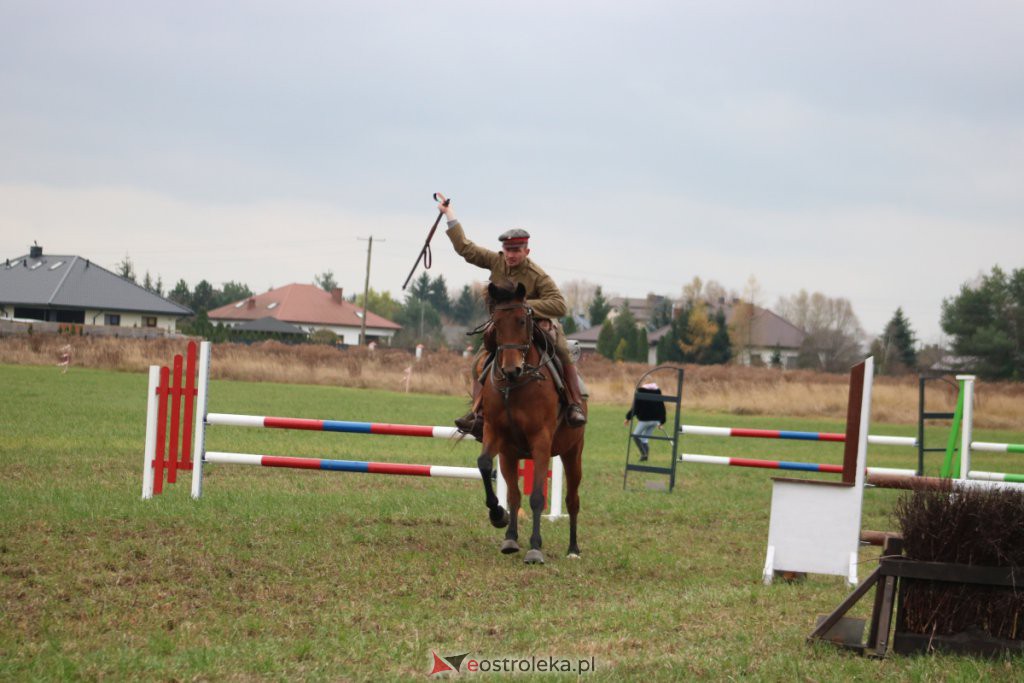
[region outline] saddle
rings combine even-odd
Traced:
[[[553,334],[543,329],[540,325],[535,325],[533,331],[533,343],[540,349],[552,349],[543,365],[550,366],[559,397],[567,406],[573,401],[565,385],[563,364],[554,351],[555,341]],[[490,326],[484,330],[482,340],[483,346],[488,353],[480,359],[474,373],[476,380],[481,386],[485,383],[496,354],[496,345],[494,328]]]

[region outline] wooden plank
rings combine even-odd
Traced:
[[[1024,567],[1000,567],[982,566],[948,563],[924,562],[900,558],[882,558],[879,568],[884,575],[926,580],[1024,588]]]
[[[808,641],[822,638],[844,615],[856,603],[872,588],[882,575],[879,568],[876,568],[837,608],[818,624],[808,637]]]

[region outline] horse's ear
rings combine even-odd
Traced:
[[[525,284],[519,283],[516,288],[516,298],[523,301],[526,297],[526,289]]]
[[[490,299],[493,300],[496,298],[496,292],[497,288],[493,282],[489,282],[487,288],[487,294]]]

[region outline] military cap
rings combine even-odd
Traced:
[[[520,228],[513,228],[503,233],[498,237],[503,246],[514,247],[525,247],[531,235],[525,230]]]

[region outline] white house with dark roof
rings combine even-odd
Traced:
[[[193,314],[191,310],[152,292],[80,256],[43,254],[43,247],[32,246],[29,254],[0,262],[0,320],[62,323],[115,328],[151,328],[155,331],[174,333],[179,319]]]

